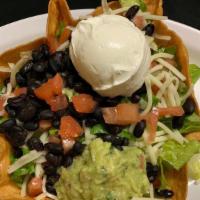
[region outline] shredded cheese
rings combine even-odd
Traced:
[[[41,164],[36,164],[35,171],[35,176],[38,177],[42,177],[44,173],[44,171]]]
[[[167,90],[167,95],[170,106],[172,106],[172,107],[176,106],[176,103],[173,90],[171,89],[171,85],[173,84],[170,84],[168,89]]]
[[[153,61],[159,58],[166,58],[173,59],[174,57],[174,55],[167,53],[157,53],[151,56],[151,61]]]
[[[158,123],[158,127],[159,127],[164,130],[168,135],[169,133],[170,138],[174,139],[176,141],[181,144],[182,144],[187,141],[186,138],[183,137],[180,133],[181,132],[175,131],[170,130],[167,126],[159,121]]]
[[[48,133],[46,132],[44,132],[40,137],[41,142],[44,144],[48,143]]]
[[[44,200],[46,196],[44,193],[41,194],[35,197],[35,200]]]
[[[180,79],[180,80],[185,81],[186,79],[186,77],[180,72],[179,71],[179,70],[172,65],[166,61],[160,58],[159,57],[156,61],[158,62],[168,69]]]
[[[103,12],[106,14],[111,14],[112,11],[111,10],[109,7],[107,0],[101,0],[101,5],[103,9]]]
[[[159,71],[163,69],[163,66],[160,64],[157,65],[150,69],[150,72],[151,74],[155,72]]]
[[[162,87],[163,83],[155,77],[153,75],[149,74],[149,76],[151,80],[151,82],[155,85],[160,88]]]
[[[31,162],[37,159],[41,156],[44,155],[44,152],[38,152],[35,150],[30,151],[28,154],[27,154],[18,159],[18,160],[11,165],[9,166],[8,170],[8,174],[10,174],[17,170],[18,169]]]
[[[30,178],[30,175],[27,175],[24,179],[24,180],[21,187],[21,197],[25,197],[27,193],[27,185]]]
[[[69,40],[66,41],[59,46],[56,50],[57,51],[63,51],[68,48],[70,43],[69,44]]]
[[[181,101],[183,101],[184,102],[188,97],[192,95],[193,91],[193,86],[191,86],[185,95],[181,97]]]
[[[150,198],[154,199],[154,189],[153,184],[150,184]]]
[[[136,15],[142,16],[145,18],[143,19],[152,20],[165,20],[169,18],[166,16],[162,16],[150,14],[149,12],[138,12],[138,14]]]
[[[155,150],[152,146],[153,145],[147,145],[146,148],[146,150],[152,164],[155,165],[157,164],[157,158]]]
[[[48,197],[54,200],[58,200],[58,198],[54,195],[51,194],[46,191],[46,176],[44,176],[43,180],[42,189],[43,193],[47,196],[45,197]]]
[[[127,11],[130,7],[121,7],[123,8],[116,9],[111,11],[112,14],[119,14]]]
[[[163,35],[162,35],[155,33],[154,36],[156,39],[169,41],[170,39],[171,41],[171,36]]]
[[[11,69],[8,67],[0,66],[0,72],[4,72],[11,73]]]

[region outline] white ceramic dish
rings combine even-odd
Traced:
[[[16,46],[33,40],[40,37],[45,36],[47,15],[41,15],[14,22],[5,26],[0,27],[0,36],[1,40],[0,49],[0,54],[6,50],[12,48]],[[200,31],[180,23],[175,22],[170,20],[166,20],[165,22],[170,28],[178,33],[182,38],[184,42],[188,49],[190,57],[190,63],[196,64],[200,67],[200,56],[199,58],[200,48],[199,42],[200,40]],[[188,200],[196,200],[200,199],[200,185],[195,185],[191,182],[189,182],[189,187]],[[82,16],[88,14],[92,9],[83,9],[81,10],[73,10],[72,12],[74,17]],[[197,99],[200,107],[200,92],[198,92],[200,85],[200,79],[195,86],[195,94]]]

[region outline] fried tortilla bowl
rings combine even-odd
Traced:
[[[58,38],[57,33],[61,20],[64,24],[64,26],[75,26],[80,20],[74,20],[72,16],[68,6],[65,0],[51,0],[49,4],[49,9],[47,27],[47,38],[43,38],[28,44],[6,52],[0,56],[0,64],[5,65],[9,62],[16,62],[19,58],[19,52],[24,51],[31,50],[43,43],[47,43],[49,46],[52,53],[64,42],[70,38],[71,32],[70,30],[65,28],[62,34]],[[21,197],[20,193],[20,189],[15,185],[11,181],[7,172],[10,162],[10,157],[11,149],[9,144],[1,134],[0,137],[0,200],[30,200],[34,198],[28,197]],[[155,22],[156,33],[158,34],[171,36],[171,40],[169,41],[158,40],[156,41],[159,46],[167,47],[172,45],[177,47],[177,60],[180,66],[182,66],[182,72],[187,78],[188,87],[192,85],[191,81],[189,77],[188,67],[189,65],[189,60],[187,51],[182,41],[176,33],[168,29],[166,25],[159,21]],[[187,169],[185,165],[180,171],[172,170],[168,170],[166,173],[166,177],[171,188],[174,192],[173,200],[185,200],[187,195],[187,184],[188,186]],[[145,0],[149,12],[153,14],[159,15],[163,15],[162,4],[162,0]],[[90,15],[95,16],[101,15],[103,11],[102,7],[97,7]],[[200,140],[200,133],[190,133],[187,137],[194,140]],[[121,7],[118,1],[114,1],[109,3],[109,8],[116,9]],[[0,73],[1,81],[7,77],[8,75],[4,73]],[[199,109],[195,111],[199,114]]]

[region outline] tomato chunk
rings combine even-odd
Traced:
[[[176,116],[182,116],[184,113],[184,111],[182,107],[180,106],[176,107],[172,107],[162,108],[157,108],[159,115],[159,117],[162,117],[167,115]]]
[[[62,139],[74,139],[78,137],[82,134],[83,131],[80,125],[79,124],[73,117],[69,116],[65,116],[61,118],[61,121],[59,133]]]
[[[152,112],[148,114],[146,119],[147,121],[147,127],[148,135],[147,142],[148,144],[152,144],[154,141],[156,136],[157,126],[159,114],[157,109],[155,107],[155,109],[153,108]]]
[[[6,100],[6,98],[2,96],[0,96],[0,111],[3,111],[4,109],[4,104]]]
[[[55,112],[59,110],[61,110],[67,108],[68,104],[68,103],[67,99],[65,95],[59,95],[61,96],[56,96],[48,100],[47,102],[50,106],[52,111]]]
[[[38,177],[33,177],[35,178],[32,178],[28,184],[27,191],[28,189],[28,195],[32,197],[38,196],[38,195],[42,193],[42,178]]]
[[[61,95],[62,94],[63,82],[63,81],[60,75],[58,74],[56,74],[53,78],[48,80],[47,82],[43,84],[39,87],[34,90],[35,95],[39,98],[43,100],[47,101],[53,97],[57,95]]]
[[[94,110],[97,104],[97,102],[95,101],[91,95],[87,94],[78,94],[80,95],[73,96],[72,99],[73,104],[76,111],[80,113],[92,113]]]
[[[26,87],[23,87],[19,88],[15,88],[14,93],[15,96],[18,96],[22,94],[26,94],[27,92],[27,88]]]
[[[123,125],[127,125],[138,122],[140,118],[139,115],[139,108],[137,104],[125,103],[121,103],[123,104],[119,104],[115,107],[111,107],[105,108],[102,109],[103,115],[103,117],[106,123],[109,124]]]

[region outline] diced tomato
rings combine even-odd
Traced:
[[[59,133],[62,139],[72,139],[72,140],[78,137],[82,134],[83,131],[80,125],[79,124],[73,117],[69,116],[65,116],[61,118],[61,121]]]
[[[159,90],[159,89],[156,85],[152,85],[152,89],[154,96]]]
[[[137,28],[138,27],[139,29],[143,29],[145,25],[145,20],[143,16],[135,16],[133,20],[133,22]]]
[[[161,108],[157,108],[159,115],[159,117],[168,116],[166,115],[177,116],[182,116],[184,113],[184,111],[182,107],[180,106],[178,107],[173,107]]]
[[[39,123],[39,127],[44,130],[46,130],[50,129],[52,125],[51,122],[52,121],[46,120],[40,120]]]
[[[41,99],[46,101],[57,95],[61,95],[62,94],[63,82],[63,81],[60,75],[58,74],[56,74],[53,78],[48,80],[47,82],[43,84],[38,88],[37,87],[34,91],[36,96]]]
[[[150,68],[151,68],[155,67],[158,63],[156,61],[152,61],[154,62],[151,62]]]
[[[19,88],[15,88],[14,93],[15,96],[18,96],[22,94],[26,94],[27,92],[27,88],[26,87],[23,87]]]
[[[67,99],[65,95],[59,95],[61,96],[56,96],[48,100],[47,101],[47,102],[50,106],[52,111],[55,112],[59,110],[61,110],[67,108],[68,104],[68,103]]]
[[[97,103],[93,98],[91,95],[87,94],[78,94],[80,95],[73,96],[72,99],[73,104],[76,111],[80,113],[91,113],[93,112],[95,108]]]
[[[28,184],[28,185],[27,189],[28,193],[29,196],[33,197],[37,196],[42,193],[42,178],[38,177],[33,177],[35,178],[32,178]]]
[[[102,109],[103,113],[103,117],[106,123],[109,124],[123,125],[127,125],[138,122],[140,118],[139,115],[139,108],[137,104],[125,103],[121,103],[123,104],[119,104],[115,107],[111,107],[105,108]]]
[[[35,95],[40,99],[45,100],[51,99],[54,95],[53,94],[52,87],[50,83],[49,85],[49,81],[43,84],[39,87],[34,90]]]
[[[157,109],[155,108],[153,108],[152,112],[148,114],[146,119],[147,121],[147,127],[148,135],[147,142],[148,144],[152,144],[154,141],[156,136],[157,126],[159,114]]]
[[[57,73],[51,80],[50,78],[50,80],[52,87],[52,88],[54,95],[61,95],[62,93],[63,84],[63,80],[61,76]]]

